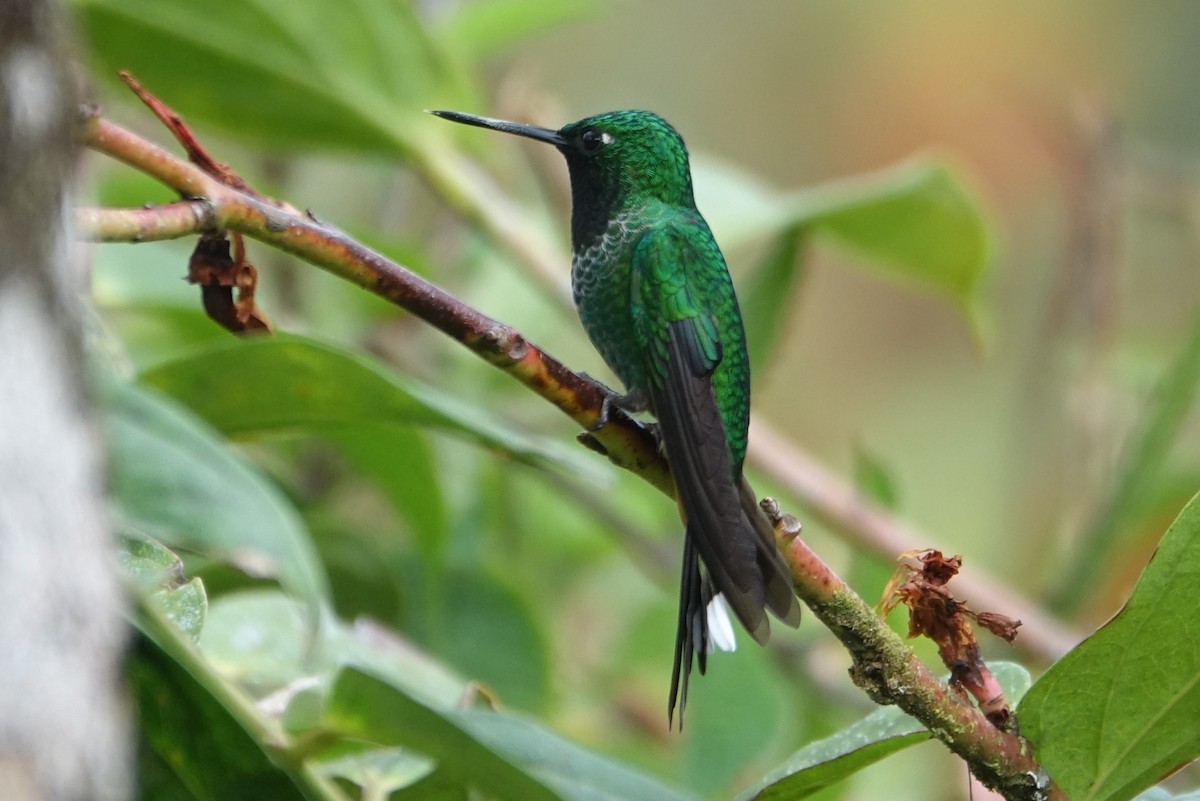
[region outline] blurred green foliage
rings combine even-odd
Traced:
[[[550,407],[388,304],[250,242],[249,255],[261,271],[260,304],[285,335],[237,341],[206,320],[184,275],[190,242],[98,247],[93,260],[94,349],[111,456],[111,497],[140,631],[127,671],[140,720],[142,795],[157,798],[547,798],[580,799],[842,796],[867,766],[926,737],[895,709],[872,712],[843,676],[844,659],[812,621],[768,651],[750,646],[716,657],[693,691],[684,736],[668,735],[664,716],[680,537],[675,509],[652,489],[574,445],[572,427]],[[442,124],[419,112],[437,106],[484,112],[494,93],[524,116],[543,103],[523,79],[517,46],[608,10],[595,3],[530,0],[448,4],[369,0],[273,4],[258,0],[75,0],[78,22],[108,114],[146,131],[148,115],[120,92],[114,73],[126,68],[195,127],[202,141],[255,187],[313,211],[520,330],[581,371],[599,366],[562,296],[567,265],[561,166],[508,158],[519,145]],[[994,244],[999,224],[957,163],[928,154],[806,189],[782,189],[700,152],[693,158],[699,204],[735,265],[765,411],[818,442],[861,396],[806,414],[832,377],[870,373],[899,428],[945,433],[920,443],[959,454],[996,438],[990,405],[930,376],[926,358],[946,360],[946,340],[993,346],[998,332],[1029,345],[1034,384],[1057,355],[1089,363],[1088,343],[1054,336],[1060,313],[1006,315],[1014,265]],[[1124,631],[1137,604],[1171,602],[1186,611],[1200,599],[1189,543],[1198,531],[1195,510],[1180,516],[1167,543],[1184,574],[1165,580],[1150,567],[1128,612],[1053,669],[1026,702],[1046,765],[1089,799],[1127,799],[1197,752],[1185,722],[1160,742],[1141,721],[1195,707],[1196,648],[1156,658],[1153,680],[1096,647],[1137,649],[1198,642],[1187,614],[1162,614],[1139,635]],[[1123,484],[1051,487],[1058,518],[1005,541],[995,571],[1061,556],[1062,571],[1038,563],[1010,583],[1048,595],[1057,574],[1075,568],[1067,602],[1093,620],[1111,607],[1158,537],[1200,482],[1200,464],[1169,447],[1196,424],[1192,404],[1200,342],[1186,342],[1131,448]],[[967,530],[1032,520],[1055,463],[1025,481],[999,478],[969,457],[943,482],[885,434],[838,446],[857,455],[856,479],[867,496],[899,510],[967,508]],[[106,206],[164,202],[170,194],[122,166],[95,161],[96,194]],[[873,600],[891,559],[842,546],[818,525],[806,528]],[[1102,677],[1111,685],[1156,681],[1160,693],[1089,716],[1092,694],[1060,691]],[[816,302],[810,284],[847,274],[838,258],[876,273],[836,308]],[[978,470],[1019,500],[999,513],[960,488]],[[1091,523],[1070,526],[1089,546],[1083,559],[1048,541],[1076,508],[1094,511]],[[882,295],[918,305],[922,324],[949,310],[950,325],[909,338],[913,319],[879,305]],[[1015,413],[1025,430],[1009,468],[1024,477],[1035,461],[1023,449],[1054,427]],[[825,341],[832,358],[794,371],[797,332]],[[562,280],[537,271],[515,240],[562,255]],[[1075,748],[1097,725],[1119,733],[1093,764]],[[515,233],[486,222],[510,194],[520,200]],[[932,783],[884,780],[895,798],[930,797]],[[738,129],[748,138],[770,134],[766,109]],[[1046,397],[1016,381],[979,394]],[[484,179],[462,149],[468,143],[506,188]],[[584,59],[582,73],[619,74],[629,66]],[[1120,378],[1135,388],[1155,373],[1139,363]],[[863,351],[852,336],[865,322],[880,325]],[[841,13],[817,3],[807,12],[827,23]],[[1012,690],[1019,696],[1025,671],[1012,665]],[[1105,763],[1121,772],[1095,784]],[[1045,216],[1034,202],[1025,224]]]

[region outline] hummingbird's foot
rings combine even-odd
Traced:
[[[623,395],[618,394],[605,386],[609,391],[605,394],[597,421],[585,430],[590,433],[594,433],[607,425],[614,407],[629,414],[635,414],[649,410],[649,400],[647,394],[639,389],[635,389]]]

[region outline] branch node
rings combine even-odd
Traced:
[[[274,233],[281,233],[288,230],[290,226],[289,215],[281,211],[277,212],[269,212],[266,216],[265,224],[268,230]]]
[[[782,510],[778,501],[771,497],[765,497],[760,502],[760,507],[774,526],[778,526],[782,514]]]

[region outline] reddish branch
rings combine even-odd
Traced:
[[[164,206],[164,218],[158,225],[149,221],[158,207],[129,210],[81,210],[79,226],[92,240],[117,242],[116,233],[134,233],[127,242],[233,230],[271,245],[325,269],[392,302],[432,325],[547,399],[587,430],[597,423],[607,388],[579,375],[526,340],[518,331],[483,314],[436,286],[308,214],[299,213],[230,186],[141,137],[101,117],[91,117],[85,124],[87,146],[155,177],[195,201]],[[588,436],[619,466],[631,470],[673,498],[673,483],[650,431],[618,410],[611,415],[609,424]]]
[[[206,173],[230,187],[243,191],[252,196],[262,198],[250,186],[226,165],[214,159],[195,137],[180,115],[148,91],[127,71],[121,70],[118,75],[122,80],[155,115],[172,134],[187,153],[188,161],[198,166]]]
[[[302,214],[227,181],[229,177],[179,159],[158,146],[103,118],[91,117],[85,124],[86,145],[160,180],[189,199],[179,203],[131,210],[85,209],[78,214],[79,228],[94,241],[139,241],[235,231],[271,245],[325,269],[392,302],[434,326],[548,400],[586,430],[596,424],[609,389],[575,373],[524,338],[518,331],[467,306],[450,294],[308,214]],[[983,783],[1016,800],[1062,797],[1042,786],[1044,778],[1022,740],[994,727],[979,711],[951,693],[860,598],[799,538],[794,518],[782,514],[772,501],[763,504],[775,522],[778,541],[791,566],[798,594],[849,649],[854,661],[851,678],[879,703],[894,703],[926,725],[934,735],[963,757]],[[671,476],[650,431],[618,410],[604,427],[580,439],[673,497]],[[184,124],[164,107],[160,110],[174,131]]]

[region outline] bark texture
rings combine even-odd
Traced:
[[[81,347],[80,271],[69,239],[67,203],[75,158],[78,111],[70,62],[65,12],[60,3],[47,0],[3,0],[0,4],[0,797],[9,801],[127,798],[131,788],[127,716],[120,686],[120,661],[126,638],[119,589],[103,506],[98,435],[86,392]]]

